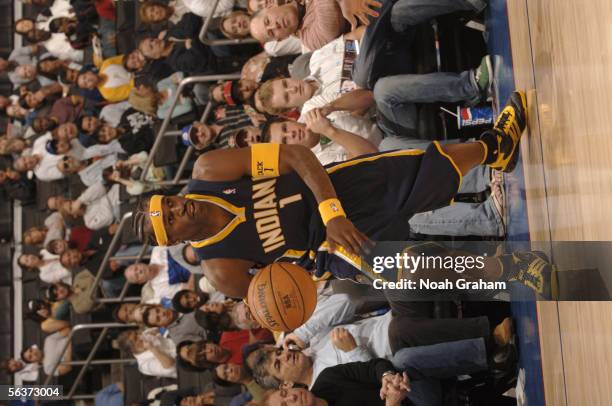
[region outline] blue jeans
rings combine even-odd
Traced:
[[[494,204],[491,196],[486,201],[479,203],[456,203],[433,211],[415,214],[409,221],[409,225],[414,232],[427,235],[468,236],[504,236],[504,230],[501,218]],[[489,185],[489,168],[485,166],[479,166],[474,168],[463,177],[461,186],[458,193],[478,193],[484,191]],[[386,137],[378,147],[382,151],[401,149],[425,149],[431,142],[404,137]]]
[[[411,390],[408,394],[408,400],[415,406],[435,406],[442,405],[442,394],[439,380],[482,371],[488,368],[485,343],[483,338],[476,338],[457,341],[446,342],[433,345],[404,348],[395,353],[391,361],[397,370],[406,372],[410,379]]]
[[[411,27],[440,15],[461,11],[482,11],[486,6],[485,0],[382,0],[383,5],[379,11],[379,17],[375,18],[369,17],[371,22],[366,30],[360,45],[360,52],[353,68],[353,81],[362,88],[372,89],[378,79],[382,77],[410,72],[411,66],[410,59],[410,49],[414,31]]]
[[[476,105],[481,100],[481,93],[475,80],[474,71],[470,70],[459,73],[438,72],[434,73],[417,75],[408,74],[384,77],[378,80],[374,87],[373,93],[377,108],[386,120],[379,120],[378,124],[387,135],[401,136],[407,132],[412,133],[417,131],[418,124],[417,103],[452,102],[466,101],[470,105]],[[400,129],[386,122],[398,125]]]
[[[431,19],[444,14],[461,11],[468,11],[481,12],[486,6],[485,0],[398,0],[393,7],[391,17],[391,22],[393,29],[397,32],[404,31],[412,26],[427,22]]]

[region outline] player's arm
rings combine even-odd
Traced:
[[[217,259],[210,259],[202,261],[201,264],[205,275],[214,288],[229,297],[241,298],[246,297],[252,276],[247,272],[254,266],[253,262],[240,259],[231,259],[219,258]]]
[[[327,173],[311,150],[301,145],[271,144],[257,144],[252,147],[239,149],[216,150],[204,154],[197,160],[191,178],[208,181],[234,181],[246,176],[257,178],[272,177],[296,171],[310,189],[320,205],[320,210],[324,210],[328,215],[324,220],[327,230],[327,240],[332,251],[337,243],[353,254],[358,255],[364,245],[370,242],[342,213],[341,208],[330,199],[338,199],[333,186]],[[330,203],[329,207],[325,205],[321,206],[324,201]]]

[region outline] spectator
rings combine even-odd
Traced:
[[[46,375],[60,376],[68,373],[72,370],[72,365],[60,364],[60,361],[68,362],[72,360],[72,344],[68,339],[70,332],[70,328],[65,328],[46,337],[44,341],[43,351],[35,345],[30,346],[22,351],[21,357],[26,363],[37,364],[41,364]],[[60,358],[65,347],[67,347],[65,352],[63,358]]]
[[[145,327],[155,327],[167,329],[169,338],[176,344],[189,340],[193,341],[204,340],[208,338],[207,330],[200,326],[196,319],[196,314],[192,313],[181,315],[177,312],[171,309],[167,309],[160,305],[154,305],[145,309],[142,316]]]
[[[19,256],[17,261],[18,265],[30,272],[39,271],[38,275],[41,281],[50,284],[58,282],[64,282],[70,285],[72,277],[72,274],[60,264],[57,256],[51,254],[45,250],[42,250],[43,254],[36,255],[30,254],[23,254]]]
[[[78,273],[74,278],[72,286],[59,282],[52,285],[47,289],[47,299],[51,301],[68,300],[76,314],[83,314],[91,311],[96,305],[96,304],[92,298],[92,293],[95,288],[93,283],[95,279],[94,275],[90,272],[85,270]]]
[[[172,341],[154,333],[141,332],[134,330],[130,330],[120,334],[117,340],[121,350],[131,353],[137,360],[139,371],[145,375],[160,377],[176,378],[176,368],[175,363],[176,347]]]
[[[127,100],[134,85],[133,75],[123,67],[124,55],[119,55],[114,57],[104,60],[98,70],[94,68],[86,68],[82,70],[77,79],[77,83],[80,88],[92,91],[97,90],[102,98],[107,101],[113,103]]]
[[[46,333],[54,333],[70,326],[70,306],[68,301],[63,300],[50,303],[42,300],[35,299],[29,301],[27,305],[29,313],[28,316],[35,321],[40,323],[41,330]]]
[[[118,382],[112,384],[105,387],[96,394],[94,402],[95,406],[124,406],[124,389],[123,382]]]
[[[13,358],[7,360],[0,363],[0,370],[4,370],[7,374],[12,375],[17,379],[27,382],[35,382],[38,380],[39,372],[38,364],[34,363],[25,363],[21,360]]]
[[[189,290],[185,289],[177,292],[172,299],[172,306],[175,311],[185,314],[190,313],[200,307],[208,301],[209,295],[203,292],[199,294],[199,293]]]
[[[154,247],[151,256],[149,264],[139,263],[133,264],[127,267],[125,271],[125,278],[130,283],[144,285],[142,291],[142,303],[156,304],[163,300],[169,303],[172,298],[178,291],[187,288],[186,283],[190,281],[191,277],[190,272],[179,264],[169,256],[167,247]]]

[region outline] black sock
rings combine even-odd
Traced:
[[[498,140],[497,135],[494,130],[487,130],[481,134],[480,139],[486,146],[486,155],[482,163],[483,164],[490,164],[494,163],[497,159],[499,152],[500,148]]]

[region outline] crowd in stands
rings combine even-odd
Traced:
[[[21,0],[35,9],[35,16],[15,21],[14,28],[23,43],[0,61],[0,71],[13,83],[13,93],[0,95],[0,110],[11,121],[0,141],[0,182],[9,197],[27,206],[39,201],[46,183],[71,182],[63,194],[44,196],[47,214],[44,223],[24,231],[21,243],[30,250],[16,259],[23,272],[35,274],[44,288],[39,297],[27,298],[27,317],[38,323],[45,339],[2,363],[3,368],[26,382],[42,382],[47,375],[72,378],[79,369],[60,362],[85,358],[90,351],[68,341],[75,315],[89,317],[92,322],[116,321],[131,326],[110,335],[110,351],[135,358],[141,375],[172,379],[176,384],[152,395],[166,405],[359,405],[440,404],[442,379],[505,367],[492,356],[508,350],[511,332],[510,320],[492,324],[484,317],[430,320],[431,303],[426,302],[418,319],[381,303],[373,314],[359,298],[343,292],[341,281],[318,281],[319,303],[310,321],[284,337],[261,327],[242,300],[223,295],[206,277],[190,244],[145,248],[146,258],[136,263],[116,258],[140,253],[144,247],[119,223],[141,195],[156,191],[180,193],[180,187],[159,182],[173,179],[186,148],[195,151],[188,168],[198,156],[213,150],[246,147],[256,143],[299,144],[310,148],[323,165],[385,150],[426,146],[429,142],[418,130],[418,104],[438,102],[461,102],[474,105],[491,97],[490,58],[462,73],[442,72],[415,75],[412,68],[389,58],[384,69],[375,62],[381,41],[401,39],[409,49],[406,31],[438,15],[459,11],[477,14],[487,5],[481,0],[446,0],[426,9],[419,1],[397,0],[404,7],[393,14],[389,2],[346,0],[186,0],[130,2],[135,9],[136,28],[128,48],[118,22],[125,2],[110,0]],[[490,189],[490,196],[479,203],[462,203],[412,217],[410,225],[415,232],[430,235],[504,237],[501,176],[479,167],[463,178],[462,192],[477,193]],[[180,159],[170,164],[146,165],[161,124],[166,118],[181,134],[170,147]],[[214,386],[206,390],[182,386],[180,370],[212,373]],[[121,381],[98,391],[96,405],[121,405],[127,389]],[[184,77],[241,72],[241,79],[189,85],[178,90]],[[125,287],[141,301],[101,305],[96,298],[118,298]],[[255,38],[258,43],[216,45],[210,40]],[[115,234],[122,233],[112,261],[104,261]],[[205,20],[211,19],[204,43],[199,36]],[[199,120],[209,104],[213,110],[203,122]],[[378,28],[365,30],[369,18]],[[232,396],[220,389],[235,388]],[[399,46],[391,53],[404,54]]]

